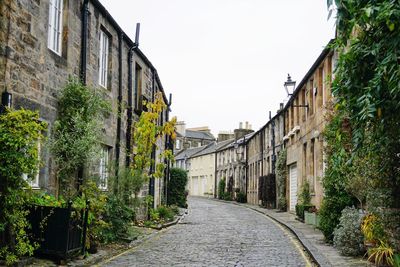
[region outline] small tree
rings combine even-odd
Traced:
[[[104,100],[100,92],[89,88],[83,85],[78,81],[74,80],[70,80],[65,88],[62,90],[58,105],[58,119],[54,122],[53,134],[50,144],[51,151],[53,152],[57,168],[57,177],[59,181],[60,192],[65,197],[69,198],[75,195],[77,187],[74,179],[77,175],[78,170],[82,171],[85,164],[91,159],[96,157],[100,145],[98,141],[101,137],[103,121],[103,113],[108,112],[109,108],[109,103]]]
[[[170,180],[168,188],[168,195],[167,199],[168,205],[176,205],[183,208],[187,207],[186,198],[186,194],[185,190],[187,183],[188,179],[187,178],[187,173],[185,170],[177,168],[172,168],[170,171]]]
[[[46,128],[46,124],[39,121],[39,113],[26,110],[19,110],[17,111],[9,111],[0,116],[0,218],[0,259],[5,259],[7,264],[11,264],[18,260],[18,258],[24,255],[32,255],[36,246],[29,241],[26,231],[30,226],[26,218],[28,212],[25,208],[27,197],[25,189],[29,187],[28,183],[23,179],[23,174],[28,174],[28,177],[34,177],[38,171],[39,164],[38,149],[38,142],[43,138],[42,133]]]
[[[276,168],[277,187],[278,191],[278,209],[282,210],[283,211],[287,209],[286,190],[287,171],[286,162],[287,154],[286,150],[283,150],[279,152]]]
[[[225,191],[226,185],[225,178],[223,178],[219,181],[218,186],[218,198],[220,199],[224,199],[225,197]]]
[[[132,203],[134,199],[136,199],[144,183],[148,182],[151,175],[155,178],[163,178],[165,167],[164,159],[173,160],[173,154],[171,150],[165,150],[160,154],[161,161],[156,163],[152,157],[153,150],[157,151],[157,147],[161,150],[159,146],[162,137],[166,135],[171,136],[172,139],[175,139],[175,127],[176,119],[175,117],[170,121],[162,125],[158,125],[157,122],[162,112],[166,107],[161,93],[157,93],[154,102],[145,103],[148,111],[142,112],[138,122],[135,123],[132,128],[134,149],[130,152],[134,157],[129,169],[128,178],[136,182],[132,183],[126,183],[123,187],[125,197],[125,202]],[[150,167],[155,163],[155,172],[150,174]]]

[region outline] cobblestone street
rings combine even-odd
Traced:
[[[282,228],[265,216],[243,207],[201,198],[189,198],[189,213],[178,225],[166,230],[155,237],[124,254],[116,257],[102,266],[307,266],[309,263],[295,239]]]

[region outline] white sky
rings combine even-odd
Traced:
[[[156,68],[167,95],[173,93],[172,114],[185,121],[188,127],[209,126],[215,135],[220,131],[232,130],[238,127],[240,121],[248,121],[256,131],[268,121],[269,109],[275,114],[280,102],[287,98],[283,85],[288,73],[299,83],[329,40],[334,37],[334,19],[327,20],[328,13],[325,0],[134,0],[100,0],[128,35],[134,40],[136,22],[141,22],[140,47]]]

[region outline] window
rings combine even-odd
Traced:
[[[62,18],[62,14],[63,0],[50,0],[49,8],[49,12],[48,35],[48,48],[60,55],[61,53],[61,36]]]
[[[22,175],[23,179],[27,181],[27,182],[31,188],[36,189],[40,188],[39,185],[39,171],[38,169],[36,173],[29,174],[23,173]],[[38,144],[38,148],[37,146],[38,152],[38,158],[40,161],[40,152],[41,146],[39,141]]]
[[[142,109],[142,69],[137,63],[135,66],[135,100],[136,110],[141,111]]]
[[[181,149],[181,142],[178,138],[176,141],[176,149],[179,150]]]
[[[107,88],[107,84],[108,64],[109,44],[109,38],[107,34],[103,31],[100,31],[100,43],[99,64],[99,84],[104,87]]]
[[[109,157],[109,148],[105,146],[103,146],[101,152],[101,154],[99,166],[99,177],[100,175],[99,184],[99,188],[102,190],[107,190],[108,188],[108,181],[109,173],[108,169]]]

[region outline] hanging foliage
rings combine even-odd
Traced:
[[[7,265],[10,265],[18,260],[19,257],[26,255],[32,255],[34,250],[37,246],[29,241],[27,234],[27,230],[30,226],[26,218],[28,212],[25,208],[28,199],[26,189],[30,187],[22,175],[26,173],[29,180],[37,175],[39,165],[38,148],[38,142],[43,139],[42,131],[46,130],[46,124],[39,121],[39,113],[26,110],[19,110],[17,111],[8,111],[0,116],[0,212],[0,259],[5,260]]]

